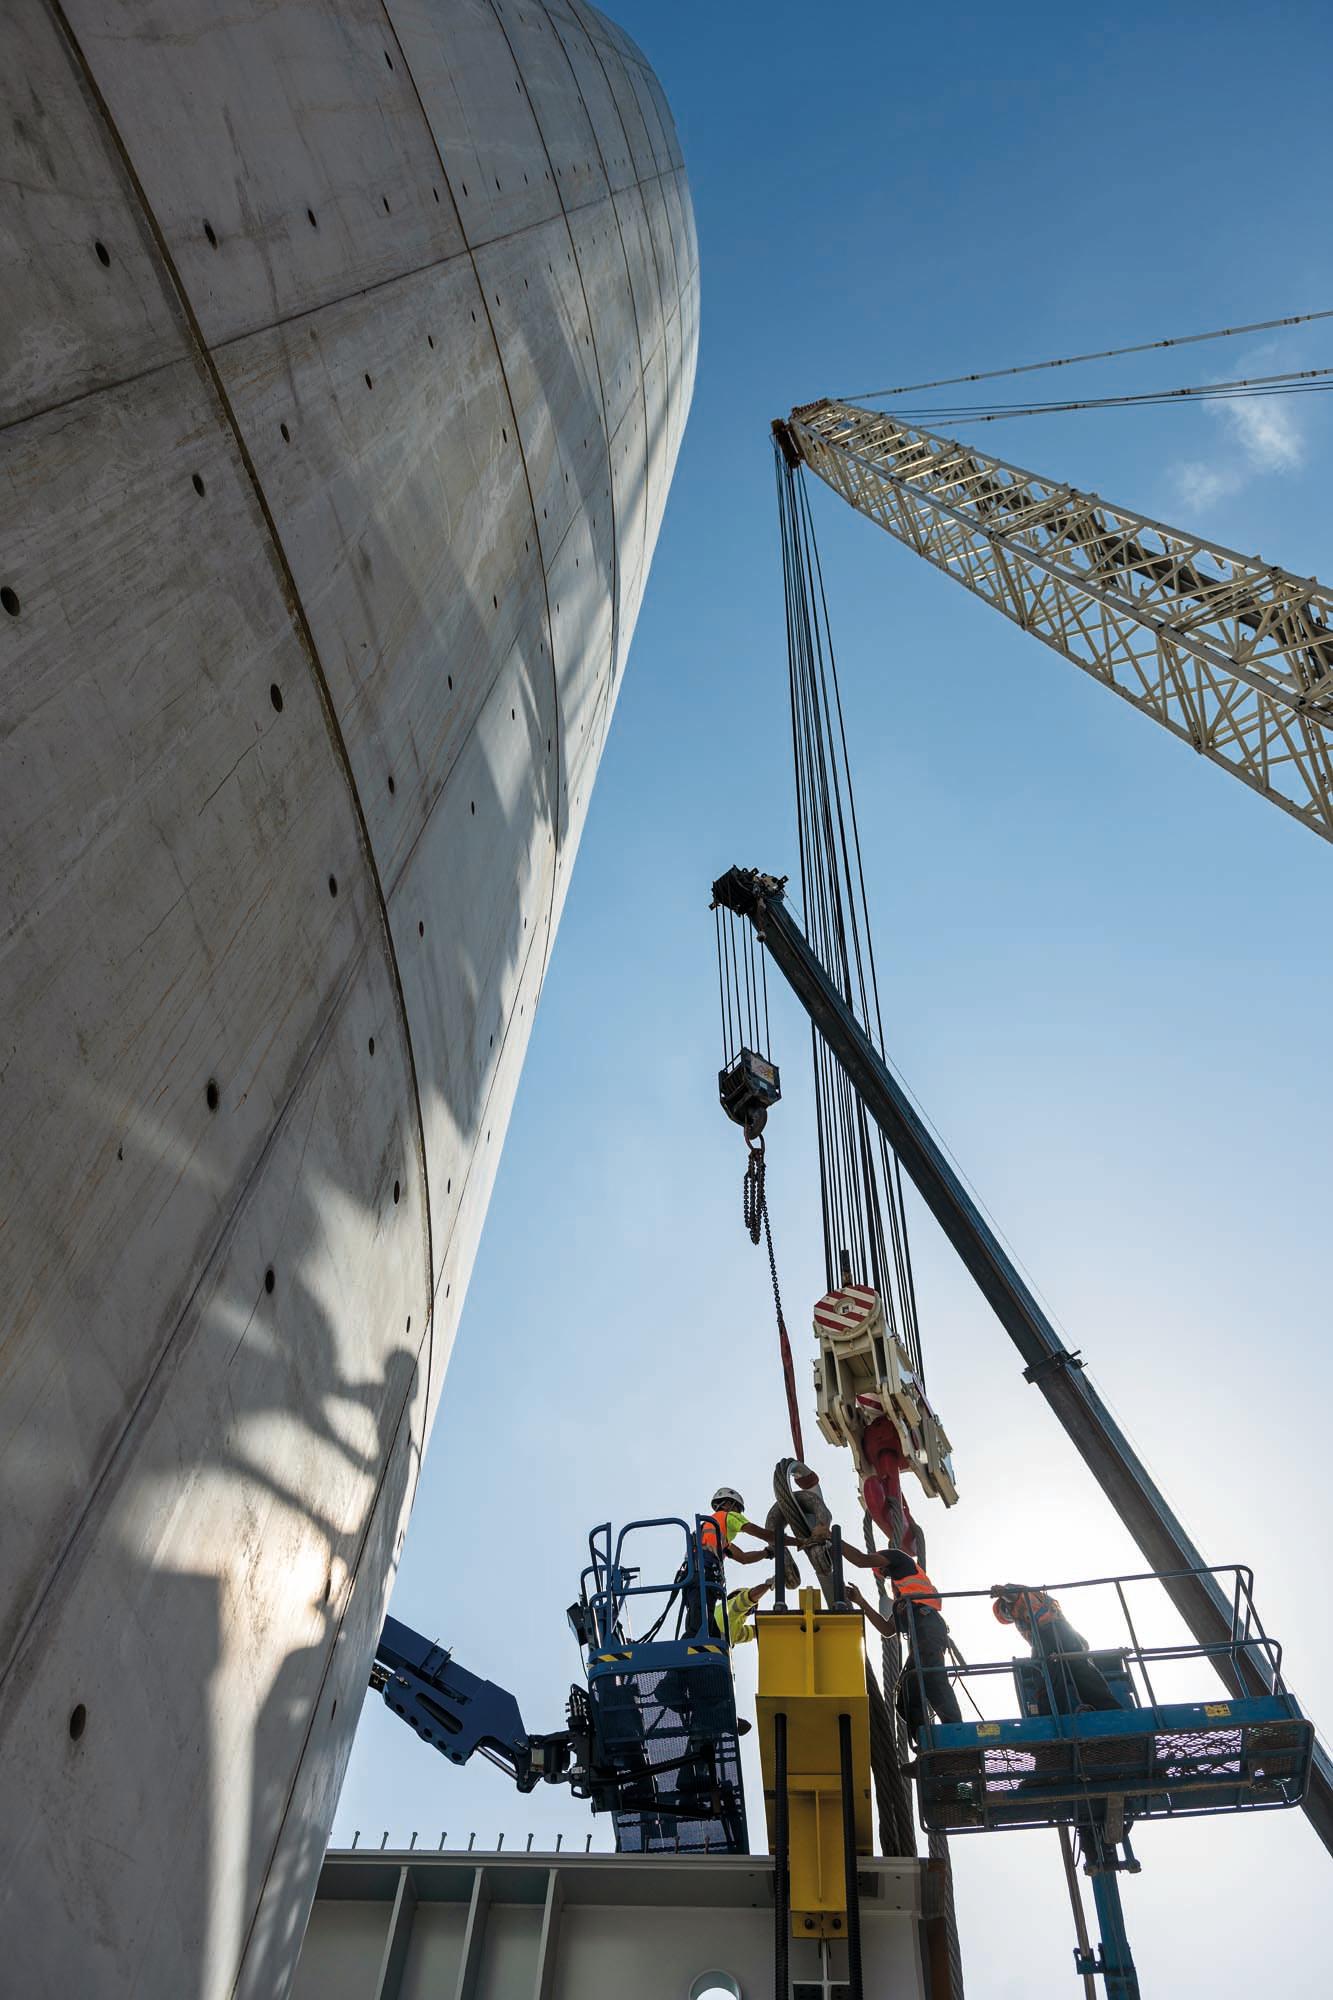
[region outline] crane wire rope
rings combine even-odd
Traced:
[[[749,924],[741,922],[730,912],[715,906],[715,927],[723,1048],[722,1077],[744,1050],[771,1062],[766,957]],[[799,1459],[804,1455],[800,1408],[789,1334],[786,1325],[767,1200],[765,1150],[761,1120],[758,1130],[746,1125],[747,1160],[742,1189],[742,1216],[745,1229],[756,1248],[763,1241],[767,1254],[783,1381],[794,1451]]]
[[[846,722],[832,642],[824,580],[806,485],[775,446],[775,457],[788,637],[789,687],[801,892],[812,949],[881,1050],[885,1041],[878,972],[871,932],[858,815],[851,781]],[[887,1325],[901,1340],[914,1370],[922,1370],[918,1315],[900,1165],[817,1032],[811,1028],[826,1273],[830,1291],[853,1276],[873,1286],[882,1300]]]
[[[774,440],[788,635],[789,685],[802,903],[812,948],[869,1035],[884,1049],[883,1017],[848,744],[822,568],[806,484]],[[844,1282],[848,1267],[873,1284],[881,1299],[887,1326],[901,1339],[914,1371],[924,1380],[916,1296],[900,1164],[835,1060],[811,1027],[827,1283],[831,1291]],[[917,1852],[912,1800],[905,1769],[911,1746],[895,1698],[902,1674],[902,1641],[886,1634],[881,1647],[881,1679],[867,1672],[872,1762],[883,1849],[907,1856]],[[952,1992],[962,1994],[962,1970],[947,1840],[932,1833],[928,1848],[939,1878]],[[900,1501],[892,1512],[896,1544],[904,1540],[905,1516]],[[874,1524],[863,1510],[865,1547],[875,1550]],[[882,1578],[878,1579],[881,1615],[890,1609]],[[820,1577],[827,1600],[832,1579]]]
[[[1182,336],[1167,337],[1100,350],[901,385],[890,388],[863,391],[837,400],[861,402],[944,387],[998,379],[1164,349],[1289,328],[1333,318],[1333,309],[1323,309]]]
[[[992,422],[1018,417],[1112,408],[1159,407],[1184,401],[1218,401],[1237,402],[1273,396],[1320,394],[1333,390],[1333,367],[1320,367],[1260,377],[1244,378],[1091,398],[1022,403],[896,407],[883,413],[894,420],[920,423],[951,422]]]

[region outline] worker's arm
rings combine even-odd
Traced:
[[[767,1547],[753,1550],[745,1550],[738,1547],[734,1541],[727,1545],[726,1554],[730,1559],[743,1564],[763,1563],[769,1560],[770,1551]]]
[[[847,1599],[860,1609],[868,1621],[882,1634],[887,1637],[897,1636],[897,1629],[892,1619],[886,1618],[868,1602],[855,1584],[847,1584],[846,1589]]]
[[[873,1570],[876,1566],[876,1557],[868,1554],[844,1537],[842,1544],[843,1560],[857,1566]],[[882,1556],[882,1551],[876,1553]]]
[[[746,1521],[737,1533],[747,1534],[762,1542],[767,1550],[773,1550],[774,1537],[770,1531],[752,1522]],[[734,1542],[732,1546],[734,1552]]]

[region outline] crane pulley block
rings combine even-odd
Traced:
[[[747,1138],[756,1139],[764,1128],[768,1112],[781,1098],[780,1077],[777,1065],[744,1045],[718,1074],[719,1100],[728,1117],[743,1128]]]
[[[949,1439],[931,1406],[901,1341],[888,1329],[880,1296],[872,1287],[848,1283],[824,1295],[814,1309],[814,1330],[820,1351],[814,1367],[818,1426],[830,1443],[849,1446],[862,1476],[874,1469],[863,1462],[861,1442],[868,1427],[883,1417],[892,1424],[901,1444],[903,1461],[930,1495],[951,1506],[957,1499]]]

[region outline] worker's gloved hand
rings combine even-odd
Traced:
[[[866,1609],[866,1600],[857,1586],[848,1582],[845,1586],[845,1593],[847,1600],[862,1610]]]

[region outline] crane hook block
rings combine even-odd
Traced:
[[[728,1117],[741,1126],[749,1139],[757,1139],[765,1125],[768,1111],[781,1097],[779,1070],[771,1061],[743,1046],[727,1065],[718,1074],[719,1100]]]
[[[861,1448],[868,1426],[885,1417],[897,1432],[904,1462],[928,1493],[951,1507],[957,1499],[949,1439],[930,1404],[900,1340],[887,1327],[881,1299],[872,1287],[849,1283],[821,1297],[814,1310],[814,1329],[819,1351],[814,1367],[818,1426],[830,1444],[850,1446],[860,1477],[874,1471]]]

